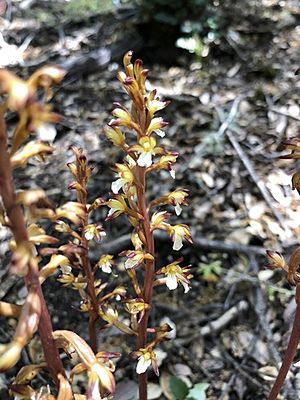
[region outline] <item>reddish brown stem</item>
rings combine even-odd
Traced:
[[[296,300],[297,304],[296,311],[291,334],[287,349],[282,364],[275,382],[269,395],[268,400],[276,400],[279,393],[283,385],[288,372],[290,368],[296,353],[300,337],[300,284],[297,284],[296,291]]]
[[[90,344],[93,351],[97,354],[97,341],[96,326],[96,322],[98,318],[98,310],[99,306],[97,300],[95,290],[94,279],[94,275],[91,267],[89,255],[89,245],[88,241],[82,233],[81,243],[86,252],[82,257],[82,266],[85,273],[87,283],[87,287],[88,293],[90,297],[92,309],[91,308],[89,319],[89,330]],[[87,185],[86,170],[84,165],[82,168],[82,164],[79,162],[77,163],[78,173],[78,181],[83,188],[84,188],[85,192],[78,190],[77,193],[77,201],[83,205],[85,209],[85,215],[82,221],[82,229],[88,224],[87,199],[86,188],[87,190]]]
[[[29,241],[23,212],[21,206],[16,203],[16,195],[15,191],[7,146],[7,133],[3,113],[0,113],[0,193],[10,224],[11,229],[17,244]],[[24,279],[28,291],[33,290],[38,293],[41,305],[41,314],[39,324],[39,332],[48,369],[57,387],[59,386],[59,382],[57,376],[60,372],[65,377],[64,369],[58,351],[57,347],[52,335],[53,330],[51,320],[45,301],[39,281],[39,275],[38,266],[35,260],[31,260],[28,266],[28,274]]]
[[[137,190],[138,205],[140,214],[144,217],[142,223],[144,236],[146,241],[145,246],[145,251],[154,256],[155,249],[154,248],[154,242],[153,233],[151,233],[149,216],[147,210],[145,194],[146,184],[145,179],[146,173],[145,168],[137,167],[140,187]],[[147,261],[145,269],[144,284],[144,291],[143,296],[145,303],[151,305],[152,301],[153,285],[155,270],[155,265],[154,261]],[[147,331],[149,315],[149,310],[146,310],[142,319],[138,326],[138,348],[145,348],[147,343]],[[147,400],[147,372],[139,375],[139,400]]]
[[[87,249],[87,254],[83,255],[82,260],[82,266],[84,270],[86,278],[88,293],[90,297],[92,308],[89,319],[89,328],[90,344],[93,351],[97,354],[97,343],[96,326],[96,322],[98,318],[98,308],[99,308],[95,292],[94,280],[94,276],[91,267],[88,252],[88,241],[82,236],[82,243],[83,247]]]

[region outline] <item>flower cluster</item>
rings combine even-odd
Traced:
[[[147,341],[148,319],[152,301],[152,287],[165,284],[170,291],[176,289],[180,283],[183,287],[185,293],[189,291],[191,278],[190,267],[179,267],[181,259],[159,269],[155,268],[154,231],[159,230],[166,232],[173,242],[173,250],[177,251],[181,249],[184,240],[193,243],[189,227],[184,224],[173,225],[167,222],[171,214],[158,208],[164,206],[172,205],[177,216],[181,214],[183,205],[187,205],[188,190],[180,188],[147,203],[146,184],[149,174],[164,169],[170,172],[171,176],[175,180],[175,171],[174,166],[177,160],[178,153],[166,150],[163,146],[158,144],[158,139],[164,137],[166,133],[164,129],[168,124],[162,117],[156,114],[167,106],[170,102],[160,100],[155,89],[148,93],[144,84],[149,70],[143,68],[142,60],[137,60],[132,64],[132,52],[128,52],[123,59],[125,72],[118,72],[118,78],[131,100],[130,108],[125,107],[118,103],[116,107],[112,112],[113,117],[105,131],[107,138],[125,153],[124,161],[115,165],[116,178],[111,185],[112,197],[106,202],[109,208],[107,219],[111,220],[121,215],[125,215],[133,227],[133,233],[131,239],[134,249],[123,251],[120,255],[126,257],[124,266],[131,280],[134,291],[134,296],[123,300],[131,317],[131,328],[137,331],[138,349],[132,355],[138,359],[136,372],[143,375],[151,364],[157,375],[158,373],[154,347],[165,338],[164,335],[157,335],[157,341]],[[137,277],[143,271],[143,279]]]
[[[60,81],[66,73],[60,67],[46,66],[37,71],[26,81],[5,70],[0,69],[0,93],[2,102],[0,106],[0,169],[1,223],[10,228],[13,234],[10,244],[12,255],[10,272],[23,277],[27,290],[27,295],[23,306],[17,306],[4,302],[0,302],[0,315],[19,319],[16,330],[11,342],[0,346],[0,371],[6,370],[14,366],[19,360],[24,347],[29,343],[36,331],[39,332],[44,353],[45,362],[23,366],[10,386],[10,395],[15,398],[30,398],[73,399],[80,397],[99,400],[111,395],[115,391],[114,366],[110,358],[118,356],[116,353],[98,352],[95,324],[102,315],[104,306],[108,307],[108,302],[111,298],[124,297],[126,292],[124,287],[117,287],[111,293],[102,294],[108,283],[103,283],[95,274],[99,268],[107,273],[112,271],[113,262],[109,255],[102,256],[93,271],[90,265],[88,250],[89,242],[93,239],[99,242],[105,234],[101,224],[91,223],[88,217],[96,208],[105,203],[100,197],[91,204],[87,204],[87,184],[93,168],[89,167],[85,156],[80,149],[73,148],[77,161],[68,165],[75,180],[69,184],[69,190],[76,190],[77,201],[67,203],[55,208],[42,189],[32,189],[15,192],[12,170],[21,166],[24,167],[33,156],[42,161],[55,149],[50,145],[56,134],[53,124],[60,120],[60,116],[53,112],[49,103],[52,93],[52,86]],[[53,332],[51,320],[43,294],[41,286],[47,278],[54,274],[59,268],[61,272],[59,279],[65,286],[69,286],[78,291],[82,299],[80,310],[89,314],[90,318],[89,326],[91,347],[74,332],[63,330]],[[35,389],[36,383],[31,387],[31,382],[46,366],[56,386],[57,398],[51,394],[49,385]],[[75,349],[81,362],[74,366],[70,375],[66,373],[58,351],[59,346],[68,354]],[[73,376],[86,371],[88,377],[86,395],[75,394],[71,385]],[[46,219],[55,224],[56,231],[69,236],[67,244],[60,244],[58,239],[49,235],[39,224],[41,219]],[[5,124],[5,115],[7,111],[16,113],[18,121],[10,139]],[[43,256],[50,256],[50,261],[45,263]],[[123,329],[128,333],[128,327],[124,324]],[[34,140],[30,140],[32,135],[36,136]]]
[[[119,356],[115,353],[98,352],[97,325],[101,321],[101,330],[113,327],[137,339],[136,350],[130,354],[137,359],[136,371],[139,376],[140,399],[145,400],[147,396],[147,370],[151,365],[155,373],[159,374],[155,350],[160,343],[170,339],[170,327],[167,323],[157,327],[148,327],[154,288],[162,284],[171,291],[182,285],[185,294],[191,289],[190,266],[180,266],[182,258],[160,268],[156,266],[154,235],[158,229],[167,234],[172,242],[174,251],[180,250],[185,241],[192,243],[191,231],[186,224],[170,224],[171,210],[180,217],[183,206],[187,205],[188,191],[180,187],[149,202],[147,190],[148,176],[166,169],[174,180],[178,153],[164,148],[162,139],[166,134],[165,129],[168,124],[159,114],[170,102],[160,100],[156,90],[147,92],[145,84],[148,73],[140,60],[132,61],[132,51],[124,55],[124,72],[118,72],[118,79],[131,100],[128,108],[118,103],[112,113],[113,117],[105,130],[107,139],[124,152],[124,160],[114,165],[116,177],[111,185],[110,199],[98,197],[90,203],[89,199],[88,186],[94,167],[90,165],[82,149],[71,147],[76,160],[67,164],[73,180],[68,184],[68,189],[76,193],[76,199],[56,208],[41,189],[31,189],[15,194],[11,176],[7,173],[10,169],[25,166],[30,158],[36,156],[41,160],[54,151],[51,144],[55,136],[55,128],[51,125],[60,119],[47,102],[51,96],[51,87],[63,77],[65,71],[51,66],[42,68],[25,81],[4,70],[0,70],[0,95],[5,94],[5,102],[0,108],[0,136],[5,130],[3,116],[7,110],[18,113],[19,121],[12,136],[11,147],[7,146],[5,137],[0,143],[4,157],[0,158],[0,177],[10,188],[13,200],[8,198],[0,186],[0,193],[5,208],[0,207],[0,222],[10,227],[15,235],[11,242],[13,253],[10,271],[24,277],[28,287],[28,296],[22,308],[0,303],[0,314],[19,318],[19,323],[12,342],[0,349],[0,371],[13,366],[18,360],[23,348],[38,329],[42,339],[46,363],[57,388],[58,398],[77,398],[71,386],[73,377],[80,373],[87,372],[87,391],[83,398],[100,400],[111,397],[115,390],[114,367],[111,358]],[[88,314],[90,346],[74,332],[63,330],[53,331],[50,319],[40,286],[57,271],[62,285],[77,291],[81,299],[78,311]],[[100,254],[98,261],[92,263],[89,248],[101,242],[106,235],[103,225],[97,219],[97,209],[102,206],[108,206],[107,220],[113,220],[119,216],[126,217],[132,227],[131,248],[120,253],[124,259],[123,266],[132,285],[131,289],[121,285],[110,286],[117,278],[115,261],[112,254]],[[31,380],[44,368],[45,364],[31,366],[19,372],[10,388],[13,395],[35,398],[37,393],[30,385]],[[58,347],[62,347],[67,354],[75,350],[81,362],[74,366],[68,380],[58,352]],[[51,237],[39,224],[39,219],[48,219],[62,238]],[[37,134],[38,140],[28,141],[32,133]],[[47,398],[53,397],[48,389]],[[121,310],[127,313],[124,320]],[[44,255],[50,258],[44,263]]]

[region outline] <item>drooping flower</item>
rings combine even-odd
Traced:
[[[130,114],[128,111],[128,110],[121,108],[117,108],[112,111],[112,114],[119,119],[120,123],[120,125],[124,125],[129,127],[130,129],[131,121],[132,119]]]
[[[155,212],[154,212],[151,218],[151,230],[153,231],[156,229],[161,229],[166,230],[171,226],[168,224],[164,222],[170,217],[170,214],[166,211],[157,211]]]
[[[184,224],[177,224],[179,225],[170,226],[169,225],[168,230],[174,243],[173,244],[173,250],[177,250],[176,251],[181,249],[183,245],[183,239],[187,240],[188,242],[193,243],[190,230],[188,226]]]
[[[146,106],[148,110],[150,117],[152,118],[155,113],[156,112],[165,108],[170,102],[168,101],[161,101],[156,95],[157,91],[155,90],[153,90],[149,95],[147,100],[146,102]],[[163,134],[164,136],[164,133],[165,132],[161,131]]]
[[[90,240],[94,239],[98,242],[100,242],[102,238],[102,237],[106,236],[106,233],[104,231],[102,226],[101,225],[93,224],[89,224],[85,226],[83,230],[84,236],[86,240]]]
[[[177,189],[165,196],[160,197],[152,201],[149,206],[151,208],[155,206],[160,205],[169,204],[174,206],[176,214],[180,215],[182,210],[181,206],[182,204],[187,205],[186,197],[188,196],[188,191],[185,189]]]
[[[175,170],[173,166],[176,162],[178,155],[178,153],[174,152],[170,152],[166,154],[165,154],[160,157],[160,160],[151,166],[151,170],[153,170],[158,171],[162,169],[166,169],[169,171],[172,178],[175,179]]]
[[[72,380],[74,375],[84,372],[87,372],[88,376],[87,395],[89,399],[101,400],[100,392],[108,392],[113,394],[115,391],[115,381],[112,373],[114,369],[110,363],[108,358],[116,356],[113,353],[103,352],[95,354],[85,341],[83,339],[73,332],[65,330],[58,330],[52,333],[55,340],[59,340],[63,345],[67,353],[70,346],[74,348],[78,355],[82,363],[77,364],[72,370],[70,374],[70,379]]]
[[[139,144],[132,146],[131,149],[139,154],[139,156],[137,160],[137,164],[142,167],[147,167],[151,166],[152,162],[152,158],[154,155],[162,152],[162,148],[158,147],[156,147],[156,140],[152,137],[144,136],[139,139]]]
[[[140,348],[137,352],[133,352],[133,356],[138,358],[138,360],[136,368],[136,373],[141,374],[145,373],[148,368],[149,368],[151,364],[154,371],[157,376],[159,375],[159,372],[156,359],[156,355],[154,351],[153,351],[151,347],[147,348]]]
[[[190,279],[192,276],[190,273],[190,266],[184,267],[180,267],[179,264],[182,260],[182,258],[162,268],[156,273],[160,274],[164,274],[166,277],[166,286],[170,289],[168,290],[173,290],[177,288],[179,283],[183,286],[185,294],[186,293],[190,290]]]
[[[168,194],[167,198],[170,203],[174,206],[176,215],[180,215],[182,211],[182,207],[181,209],[180,205],[187,205],[186,197],[188,196],[188,193],[186,189],[176,189],[176,190]]]
[[[106,273],[110,274],[112,271],[113,261],[112,263],[113,257],[113,256],[109,254],[103,254],[95,266],[95,268],[99,268],[105,273]]]
[[[158,117],[155,118],[153,118],[150,123],[147,130],[147,135],[149,135],[153,132],[154,132],[160,136],[163,137],[165,136],[164,132],[160,129],[168,125],[169,124],[162,119],[164,118]]]
[[[111,199],[107,202],[107,204],[110,209],[108,214],[106,220],[113,219],[119,216],[120,214],[125,213],[128,208],[125,200],[123,196],[121,195],[116,195],[115,198]]]
[[[112,127],[108,126],[105,130],[106,137],[116,146],[119,147],[123,147],[125,143],[125,136],[124,134],[119,127]]]
[[[127,192],[134,181],[134,176],[129,166],[125,164],[116,164],[116,169],[119,177],[116,181],[112,182],[111,188],[113,193],[117,194],[122,187],[123,190],[125,194]]]
[[[139,250],[128,250],[130,251],[125,251],[119,254],[122,256],[126,256],[128,258],[127,259],[125,263],[125,268],[128,269],[136,268],[141,265],[144,261],[144,260],[148,260],[153,261],[154,259],[152,255]]]
[[[126,310],[127,311],[132,315],[137,316],[135,315],[140,314],[140,316],[138,322],[139,324],[145,314],[145,311],[150,309],[150,305],[147,303],[141,298],[137,298],[135,299],[126,299],[128,300],[124,301]]]
[[[300,156],[300,139],[296,137],[293,137],[288,139],[282,143],[285,147],[286,150],[291,150],[291,153],[280,157],[280,158],[284,159],[288,159],[299,158]]]

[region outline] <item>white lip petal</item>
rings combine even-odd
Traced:
[[[142,374],[142,373],[146,372],[147,368],[151,365],[151,359],[145,360],[145,358],[144,356],[140,356],[138,360],[138,362],[136,367],[136,371],[138,374]]]
[[[171,177],[174,179],[175,179],[176,175],[175,170],[173,169],[171,169],[170,172]]]
[[[175,274],[168,274],[166,280],[166,284],[169,290],[173,290],[177,288],[178,286],[178,284],[177,279]]]
[[[107,262],[108,263],[103,264],[101,267],[102,271],[105,273],[111,274],[110,273],[112,272],[111,265],[111,264]]]
[[[165,132],[160,129],[158,129],[154,132],[159,136],[163,138],[164,136],[165,138]]]
[[[53,142],[57,134],[57,132],[54,125],[47,123],[41,123],[36,130],[37,135],[39,140],[51,142]]]
[[[182,281],[181,282],[181,283],[184,288],[184,293],[187,293],[190,289],[190,287],[186,282]]]
[[[183,245],[182,238],[182,236],[178,235],[175,234],[175,237],[173,246],[173,250],[177,251],[181,249]]]
[[[90,393],[92,397],[90,398],[97,400],[101,400],[101,397],[100,392],[98,379],[95,383],[94,381],[92,388],[91,386],[91,393]]]
[[[112,192],[115,194],[117,194],[122,187],[123,185],[123,180],[120,178],[116,180],[117,181],[112,182],[111,187]]]
[[[72,271],[72,267],[69,265],[61,265],[60,267],[62,272],[65,274],[70,274]]]
[[[182,209],[179,203],[176,203],[176,205],[174,209],[175,209],[175,212],[178,217],[181,213],[182,211]]]
[[[117,209],[113,208],[111,208],[108,213],[107,216],[108,217],[112,216],[116,211],[119,211]]]
[[[88,231],[84,233],[85,238],[88,240],[90,240],[94,238],[94,234]]]
[[[142,167],[147,167],[151,166],[152,162],[152,154],[149,152],[145,152],[141,153],[137,161],[137,164]]]

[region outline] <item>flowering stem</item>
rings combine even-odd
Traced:
[[[98,308],[99,308],[95,292],[94,279],[94,275],[91,267],[89,253],[89,243],[85,236],[82,232],[81,244],[85,250],[82,256],[82,266],[84,270],[86,278],[88,292],[90,297],[92,307],[90,311],[89,322],[89,330],[90,342],[92,350],[97,354],[97,343],[96,326],[96,322],[98,318]],[[77,190],[77,201],[83,205],[85,210],[85,214],[82,223],[83,229],[88,223],[87,200],[86,188],[87,184],[86,173],[86,168],[81,165],[80,161],[77,162],[78,172],[78,181],[80,185],[84,188],[84,191]]]
[[[140,185],[137,189],[137,195],[139,211],[143,218],[142,223],[143,231],[145,238],[145,251],[154,257],[154,242],[153,233],[151,233],[149,215],[147,210],[145,194],[146,184],[145,179],[146,173],[145,168],[137,166],[137,171]],[[145,270],[143,300],[151,306],[152,300],[153,285],[155,270],[155,264],[154,260],[147,260]],[[147,343],[147,330],[149,315],[149,310],[145,310],[145,313],[141,321],[138,326],[138,348],[145,348]],[[139,400],[147,400],[147,372],[139,374]]]
[[[297,284],[296,289],[296,302],[297,304],[292,331],[286,352],[278,375],[275,382],[269,395],[268,400],[276,400],[279,393],[284,383],[287,374],[289,370],[295,356],[299,342],[300,336],[300,284]]]
[[[16,203],[16,194],[12,176],[11,166],[7,149],[7,132],[5,124],[3,112],[0,112],[0,194],[8,217],[10,222],[10,227],[14,236],[17,245],[28,241],[29,239],[24,216],[21,206]],[[52,336],[53,329],[50,316],[44,298],[39,280],[39,274],[38,265],[35,259],[31,259],[28,266],[28,272],[24,279],[28,292],[36,292],[39,297],[41,305],[41,313],[39,323],[39,332],[48,369],[51,376],[58,388],[59,382],[57,377],[59,373],[65,376],[64,370],[55,341]]]

